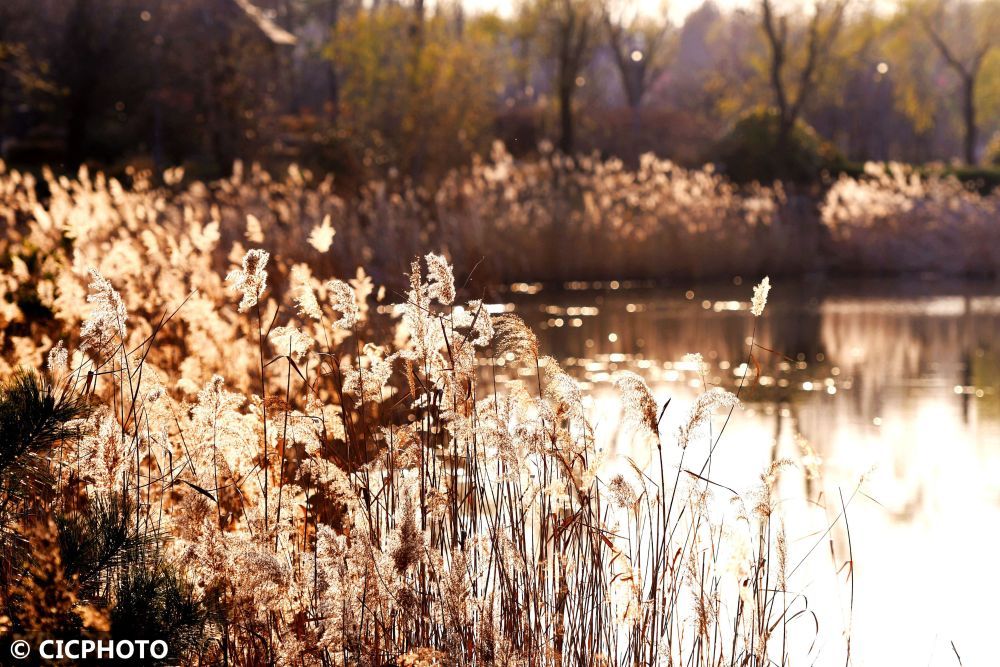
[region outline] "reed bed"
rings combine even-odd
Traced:
[[[264,246],[289,265],[304,262],[319,274],[351,275],[360,264],[380,284],[401,289],[410,258],[442,251],[479,285],[489,282],[729,278],[734,275],[795,274],[825,270],[873,274],[921,272],[994,276],[998,273],[996,216],[1000,207],[1000,193],[976,193],[954,178],[922,174],[900,164],[868,164],[864,178],[840,177],[823,193],[788,195],[780,184],[738,187],[708,167],[691,170],[647,154],[634,170],[617,160],[565,156],[544,150],[537,160],[514,160],[498,143],[489,158],[452,172],[433,189],[412,187],[404,180],[372,181],[353,193],[341,192],[334,181],[294,167],[279,177],[238,162],[230,178],[209,183],[185,181],[182,169],[169,170],[154,182],[148,172],[130,172],[127,185],[83,169],[75,179],[45,171],[38,177],[0,167],[0,218],[10,230],[33,222],[43,227],[42,251],[69,228],[75,246],[104,243],[134,265],[168,252],[202,254],[212,245],[216,272],[241,255],[233,244]],[[150,248],[139,237],[162,232],[158,247]],[[189,245],[177,244],[178,235],[190,236]]]
[[[3,172],[2,364],[0,485],[2,629],[12,636],[167,637],[175,663],[245,665],[758,665],[814,662],[819,619],[796,581],[818,546],[833,539],[833,525],[811,538],[794,558],[775,491],[782,472],[795,462],[778,460],[762,471],[758,486],[739,493],[711,481],[712,460],[740,396],[710,386],[682,416],[657,402],[642,377],[625,371],[616,377],[623,404],[621,430],[644,459],[612,459],[612,446],[597,439],[580,385],[540,349],[533,333],[515,314],[494,312],[480,299],[458,302],[466,282],[443,255],[427,254],[410,264],[402,289],[378,287],[365,272],[327,273],[339,243],[361,243],[361,228],[344,231],[327,220],[327,206],[348,206],[295,170],[280,184],[262,174],[179,190],[174,173],[160,189],[138,174],[130,188],[84,171],[75,179],[48,177],[45,201],[29,175]],[[283,232],[276,210],[311,221],[308,242]],[[769,282],[754,291],[752,318],[763,317]],[[508,179],[494,163],[481,177],[496,185]],[[703,173],[705,191],[729,187]],[[562,171],[539,166],[538,183]],[[229,223],[242,200],[238,235]],[[849,499],[836,509],[834,523],[844,520]]]
[[[897,163],[870,163],[865,165],[866,179],[839,178],[827,193],[821,211],[823,224],[830,234],[832,247],[836,250],[835,264],[845,271],[857,273],[882,273],[903,272],[951,275],[1000,276],[1000,193],[981,194],[952,177],[920,174],[910,166]]]

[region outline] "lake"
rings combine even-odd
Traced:
[[[751,489],[772,459],[789,457],[802,469],[782,486],[783,502],[819,506],[828,525],[841,513],[840,493],[845,497],[855,571],[853,611],[847,565],[841,569],[831,608],[822,611],[851,626],[853,664],[959,664],[985,664],[995,660],[995,600],[1000,599],[1000,577],[997,573],[1000,517],[1000,284],[915,279],[889,282],[837,282],[775,279],[766,311],[756,324],[754,358],[745,366],[754,319],[748,311],[753,281],[734,279],[733,284],[656,287],[628,283],[570,284],[557,289],[515,284],[506,298],[538,333],[543,354],[551,355],[594,392],[591,408],[599,432],[615,443],[615,455],[649,463],[649,453],[633,451],[617,435],[619,408],[610,381],[617,370],[633,370],[645,376],[661,405],[670,398],[663,431],[675,428],[693,398],[706,386],[721,385],[734,391],[745,371],[742,404],[724,433],[710,478],[740,492]],[[816,664],[842,661],[843,640],[827,626]],[[833,559],[838,568],[850,559],[843,520],[831,532],[837,545]],[[823,540],[822,532],[802,524],[797,539],[809,546]],[[704,375],[684,355],[696,352],[704,356]],[[830,548],[824,543],[814,556],[830,564]],[[817,464],[822,477],[807,474]]]

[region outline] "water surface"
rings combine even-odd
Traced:
[[[776,281],[764,316],[755,322],[748,310],[752,284],[736,279],[737,284],[659,288],[615,283],[566,285],[558,289],[516,285],[508,298],[538,333],[542,349],[590,387],[597,426],[613,436],[619,410],[610,381],[617,370],[632,370],[644,374],[661,403],[671,399],[667,419],[680,420],[688,403],[708,384],[735,389],[744,373],[743,404],[725,433],[712,477],[737,490],[751,489],[768,463],[778,457],[794,458],[803,470],[821,463],[822,482],[801,474],[788,494],[825,503],[829,521],[837,517],[841,491],[848,500],[863,479],[847,508],[855,568],[853,615],[846,569],[841,572],[844,585],[826,592],[828,607],[851,625],[853,665],[957,665],[956,650],[966,665],[994,663],[995,601],[1000,598],[1000,576],[997,572],[1000,521],[1000,284],[918,280],[854,283]],[[832,560],[825,544],[819,556],[840,563],[848,559],[843,521],[833,533],[839,547]],[[699,373],[685,354],[702,353],[707,373]],[[823,652],[817,664],[832,663],[835,647]],[[748,359],[750,335],[760,345]],[[649,453],[618,451],[641,460]]]

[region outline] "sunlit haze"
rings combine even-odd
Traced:
[[[702,6],[707,0],[638,0],[628,5],[648,15],[660,15],[665,9],[668,17],[676,25],[680,25],[689,14]],[[503,0],[464,0],[463,5],[471,11],[492,11],[504,16],[513,14],[516,3]],[[879,12],[888,12],[898,5],[899,0],[856,0],[852,4],[852,12],[870,8]],[[759,0],[709,0],[722,11],[730,11],[738,9],[755,9],[759,4]],[[777,0],[773,3],[777,9],[784,11],[811,7],[813,0]]]

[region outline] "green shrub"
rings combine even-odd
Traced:
[[[993,136],[987,146],[984,157],[984,164],[989,167],[1000,168],[1000,130],[993,135]]]
[[[845,161],[833,145],[825,141],[804,121],[796,121],[782,150],[778,138],[780,121],[778,111],[767,108],[758,108],[743,115],[716,146],[713,157],[732,180],[743,183],[755,181],[766,183],[778,180],[800,183],[811,183],[819,180],[824,171],[836,171]]]

